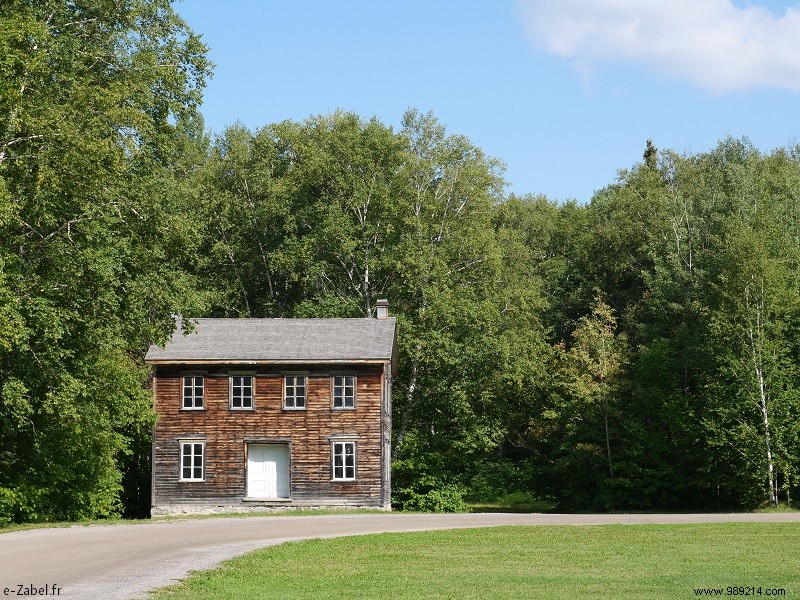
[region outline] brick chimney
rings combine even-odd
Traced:
[[[384,299],[378,299],[376,302],[376,318],[382,320],[389,319],[389,305],[388,300]]]

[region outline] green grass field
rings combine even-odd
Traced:
[[[734,524],[509,527],[400,534],[386,534],[291,543],[248,554],[225,563],[218,570],[196,573],[183,583],[154,593],[154,599],[378,598],[394,600],[406,598],[637,598],[697,598],[696,588],[718,588],[722,595],[798,597],[800,590],[800,523],[742,523]]]

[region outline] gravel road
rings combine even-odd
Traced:
[[[255,549],[296,540],[376,533],[517,525],[571,525],[726,522],[800,522],[800,513],[718,514],[580,515],[488,513],[435,515],[434,514],[346,514],[327,516],[278,516],[151,521],[137,524],[77,526],[6,533],[0,535],[0,596],[12,597],[27,589],[30,597],[46,597],[94,599],[126,599],[142,597],[149,590],[176,582],[193,570],[213,568],[224,560]]]

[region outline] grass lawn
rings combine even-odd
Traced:
[[[800,523],[737,523],[731,524],[508,527],[399,534],[385,534],[292,543],[257,551],[227,562],[215,571],[194,573],[186,582],[154,593],[153,598],[158,599],[377,598],[395,600],[405,598],[622,598],[696,598],[695,588],[719,588],[722,595],[759,596],[799,597],[800,591]]]

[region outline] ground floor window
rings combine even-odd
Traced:
[[[356,477],[356,443],[352,441],[344,441],[342,442],[333,442],[332,447],[332,480],[354,480]]]
[[[196,441],[182,441],[180,445],[181,447],[181,466],[180,481],[204,481],[204,442]]]

